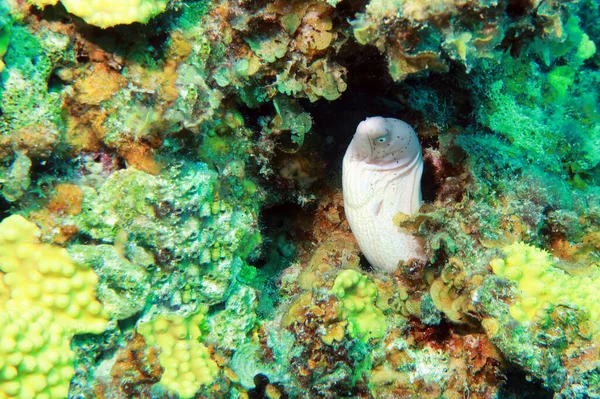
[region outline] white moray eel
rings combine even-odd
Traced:
[[[351,229],[365,257],[375,269],[390,272],[396,269],[399,261],[407,261],[411,259],[425,260],[422,243],[415,237],[403,231],[392,222],[394,218],[399,212],[412,217],[419,209],[422,202],[420,183],[423,170],[423,162],[419,140],[411,126],[397,119],[378,117],[371,117],[361,122],[345,154],[343,162],[343,192],[345,212]]]

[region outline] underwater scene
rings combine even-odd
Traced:
[[[0,0],[0,399],[417,399],[600,399],[600,1],[591,0]]]

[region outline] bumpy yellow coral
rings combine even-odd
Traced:
[[[337,277],[331,290],[331,292],[344,302],[340,309],[340,316],[348,321],[348,334],[353,338],[358,338],[367,342],[370,338],[379,338],[383,337],[387,328],[383,313],[374,303],[377,295],[377,290],[375,284],[368,279],[367,277],[356,271],[348,269],[341,272]]]
[[[522,243],[514,243],[504,249],[505,258],[492,260],[491,265],[494,273],[516,283],[518,290],[518,295],[510,310],[512,316],[521,322],[527,322],[545,314],[555,306],[560,305],[585,310],[589,316],[588,320],[597,326],[600,321],[600,304],[596,299],[600,290],[600,270],[596,267],[591,268],[586,275],[571,275],[560,269],[555,267],[548,253],[538,248]]]
[[[218,368],[215,362],[211,359],[207,348],[199,342],[204,315],[202,311],[198,312],[185,318],[179,315],[160,315],[152,321],[138,323],[137,331],[145,337],[148,345],[158,345],[162,350],[159,359],[164,371],[160,383],[170,390],[175,392],[183,399],[192,398],[201,386],[213,381],[218,372]]]
[[[16,398],[23,399],[52,399],[67,398],[70,381],[74,373],[73,362],[73,354],[70,349],[69,336],[61,324],[54,321],[51,313],[39,308],[34,308],[26,311],[10,310],[0,311],[0,330],[2,334],[0,341],[0,399]]]
[[[164,10],[169,0],[61,0],[62,3],[69,12],[82,18],[89,24],[105,28],[121,24],[129,24],[135,22],[147,23],[150,19]],[[30,0],[39,7],[56,4],[59,0]]]
[[[35,307],[42,308],[51,312],[55,320],[60,323],[71,333],[100,333],[104,331],[108,320],[95,296],[95,288],[99,278],[90,267],[74,264],[65,249],[39,243],[36,237],[39,231],[37,227],[20,216],[14,215],[4,220],[0,225],[0,274],[9,293],[6,307],[25,310]]]
[[[94,296],[97,278],[94,272],[88,268],[74,264],[64,249],[38,243],[39,228],[22,217],[15,215],[5,219],[0,225],[0,399],[61,399],[67,397],[70,381],[73,374],[73,354],[70,348],[70,339],[77,333],[98,333],[104,331],[107,321],[100,304]]]

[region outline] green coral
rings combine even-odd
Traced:
[[[561,37],[550,35],[537,39],[522,51],[520,57],[516,58],[506,54],[500,63],[482,61],[480,74],[475,78],[478,107],[478,120],[497,134],[507,139],[515,148],[520,150],[528,162],[539,166],[542,170],[556,174],[569,176],[572,183],[582,187],[584,181],[597,181],[595,170],[600,162],[600,143],[598,139],[600,115],[597,111],[600,101],[595,89],[600,81],[600,73],[596,70],[585,67],[584,61],[595,54],[595,45],[583,30],[578,17],[571,15],[563,27],[565,31]]]
[[[384,336],[387,326],[383,312],[374,305],[377,295],[377,289],[374,283],[369,280],[366,276],[356,271],[348,269],[343,271],[338,275],[330,292],[336,295],[342,302],[340,309],[340,317],[348,321],[347,331],[351,338],[357,338],[363,341],[367,341],[372,338],[380,338]]]
[[[132,316],[144,309],[150,289],[149,278],[147,269],[154,267],[154,258],[143,249],[132,244],[128,244],[126,249],[120,249],[116,246],[106,245],[73,245],[69,247],[69,252],[75,261],[81,264],[90,265],[99,276],[99,281],[97,291],[98,298],[111,318],[122,320]]]
[[[5,0],[0,0],[0,72],[3,70],[5,65],[2,59],[8,50],[9,45],[11,37],[11,29],[13,21],[11,15],[10,11],[10,7]]]
[[[3,85],[0,91],[3,114],[0,119],[0,132],[5,134],[33,124],[38,129],[46,127],[51,133],[56,134],[61,130],[61,110],[63,94],[53,90],[49,85],[50,75],[55,68],[66,62],[70,62],[74,57],[70,50],[70,43],[68,37],[55,33],[43,28],[34,35],[24,26],[13,26],[11,39],[4,60],[7,66],[2,72]]]
[[[258,304],[258,299],[255,291],[251,288],[242,285],[238,285],[231,291],[225,303],[225,309],[221,311],[209,316],[208,321],[210,327],[206,339],[219,345],[219,347],[234,350],[245,342],[247,335],[257,322],[257,316],[256,311]]]
[[[241,203],[241,197],[217,199],[218,191],[227,197],[227,186],[221,188],[216,174],[203,163],[181,163],[168,165],[159,177],[131,168],[115,172],[97,189],[84,186],[83,212],[75,220],[81,231],[95,239],[108,243],[114,243],[123,231],[128,233],[128,241],[155,255],[166,254],[172,259],[169,267],[183,271],[188,277],[168,275],[164,278],[182,279],[170,282],[180,288],[171,291],[172,300],[179,303],[183,300],[178,289],[191,284],[194,298],[198,300],[198,295],[210,303],[221,301],[247,258],[261,242],[254,229],[259,202]],[[153,275],[154,280],[162,278],[162,271]]]

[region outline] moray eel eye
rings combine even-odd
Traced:
[[[387,141],[387,137],[386,136],[383,136],[376,138],[376,141],[379,143],[385,143]]]

